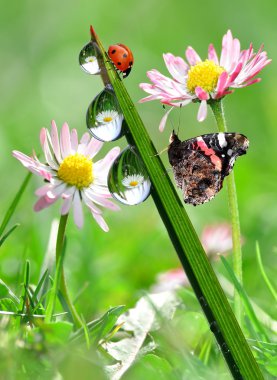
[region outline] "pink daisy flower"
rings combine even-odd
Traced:
[[[59,139],[57,127],[53,120],[50,134],[46,128],[42,128],[40,134],[40,141],[45,156],[46,164],[40,162],[36,156],[30,157],[18,151],[13,151],[13,156],[19,160],[28,170],[41,177],[48,182],[34,192],[39,198],[34,207],[34,211],[39,211],[53,204],[60,197],[63,201],[61,212],[62,216],[68,214],[71,206],[73,207],[74,222],[80,229],[83,225],[83,216],[82,201],[88,207],[96,221],[106,233],[109,229],[102,216],[102,210],[97,206],[101,206],[115,211],[120,210],[118,206],[113,203],[108,199],[112,197],[107,186],[107,178],[108,172],[113,162],[120,152],[120,147],[112,148],[103,159],[96,162],[92,162],[94,157],[102,147],[103,143],[93,138],[87,133],[83,135],[79,144],[76,128],[70,131],[66,122],[62,127]]]
[[[207,102],[219,99],[233,92],[231,89],[246,87],[260,81],[262,78],[254,78],[271,60],[267,58],[267,54],[261,46],[258,52],[254,54],[252,43],[247,50],[240,50],[240,42],[237,38],[233,38],[231,31],[229,29],[223,37],[221,54],[219,59],[213,44],[210,44],[208,50],[208,59],[202,61],[200,57],[192,47],[187,48],[186,52],[187,64],[182,57],[177,57],[170,53],[164,54],[163,56],[167,69],[173,78],[166,77],[157,70],[154,69],[147,72],[147,75],[153,84],[141,83],[140,87],[150,95],[140,100],[142,102],[156,100],[160,100],[161,103],[176,107],[184,106],[192,102],[200,102],[200,105],[197,117],[198,121],[203,121],[207,115]],[[164,115],[159,128],[161,132],[164,129],[167,117],[172,108]]]

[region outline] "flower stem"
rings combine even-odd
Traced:
[[[226,179],[229,205],[231,219],[232,229],[233,253],[233,264],[234,272],[240,284],[242,285],[243,278],[242,277],[242,257],[241,242],[240,223],[238,205],[236,189],[234,173],[232,171]],[[222,100],[210,102],[210,104],[216,120],[219,132],[227,132],[227,128],[225,119],[224,114]],[[235,314],[240,325],[241,325],[242,321],[242,304],[239,293],[235,289],[234,294],[234,308]]]
[[[83,325],[82,321],[75,308],[70,298],[66,284],[65,275],[64,273],[63,262],[61,264],[60,283],[59,287],[60,292],[66,303],[69,309],[76,327],[80,329]],[[65,248],[65,231],[68,218],[68,214],[64,215],[61,215],[56,244],[56,265],[58,266],[59,261],[62,256],[63,256],[63,252]]]

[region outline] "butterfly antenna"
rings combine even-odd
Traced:
[[[181,122],[181,110],[182,104],[180,104],[179,109],[179,115],[178,122],[177,135],[179,135],[179,130]]]
[[[160,155],[169,149],[168,148],[169,147],[164,148],[163,150],[152,156],[150,157],[155,157]]]

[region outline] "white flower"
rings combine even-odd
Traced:
[[[145,178],[142,174],[134,174],[126,176],[122,180],[122,184],[126,189],[118,194],[116,192],[112,194],[116,198],[121,202],[130,205],[135,205],[140,203],[144,201],[148,197],[150,193],[151,183],[149,178]]]
[[[133,175],[129,175],[122,180],[122,184],[126,187],[132,189],[139,186],[143,183],[144,179],[144,176],[140,174],[135,174]]]
[[[123,119],[123,115],[114,110],[105,110],[107,111],[103,111],[96,115],[96,125],[94,128],[90,128],[90,131],[97,137],[104,141],[111,141],[115,139],[120,135],[122,126]]]
[[[89,73],[90,74],[98,74],[100,71],[99,65],[96,57],[94,56],[89,56],[85,58],[85,62],[81,65],[85,71]]]
[[[82,137],[79,144],[76,128],[70,132],[67,122],[62,126],[60,138],[54,121],[52,121],[51,133],[43,127],[40,133],[40,140],[47,164],[41,163],[36,156],[29,157],[18,151],[13,151],[13,155],[30,171],[35,174],[44,178],[48,182],[37,190],[36,194],[39,198],[34,207],[35,211],[39,211],[53,204],[60,197],[63,201],[61,211],[62,216],[68,213],[72,204],[73,208],[73,214],[75,223],[80,229],[83,225],[83,219],[82,200],[88,208],[96,221],[104,231],[108,231],[108,227],[102,216],[102,211],[98,206],[105,207],[115,211],[120,208],[108,199],[112,197],[107,186],[107,176],[110,168],[113,162],[120,152],[120,148],[116,147],[110,150],[104,158],[96,162],[92,161],[94,157],[102,147],[103,143],[91,137],[86,132]]]
[[[223,37],[221,55],[219,59],[215,49],[211,43],[208,49],[208,59],[202,61],[200,57],[193,48],[189,46],[186,51],[186,56],[188,63],[182,58],[169,53],[163,55],[166,66],[172,78],[165,76],[155,69],[148,71],[147,75],[152,83],[141,83],[140,87],[150,95],[140,100],[142,102],[158,100],[162,103],[175,107],[179,107],[184,106],[192,102],[200,102],[198,114],[198,121],[203,121],[207,115],[207,102],[221,98],[233,92],[232,88],[240,88],[248,86],[260,81],[262,79],[254,77],[272,60],[267,58],[267,53],[260,48],[258,52],[254,53],[252,45],[246,50],[240,50],[240,42],[237,38],[233,38],[231,31],[229,29]],[[162,119],[159,128],[161,132],[164,129],[167,117],[172,108],[171,108]]]

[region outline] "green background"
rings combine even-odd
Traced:
[[[276,39],[276,1],[266,0],[257,5],[250,1],[165,1],[53,1],[19,1],[14,3],[1,1],[0,17],[0,44],[1,48],[0,77],[1,98],[0,107],[0,130],[1,214],[3,215],[26,174],[25,170],[11,154],[13,148],[31,155],[33,147],[40,154],[39,132],[42,127],[49,127],[51,119],[55,119],[59,127],[66,121],[81,134],[86,131],[85,116],[89,103],[103,88],[99,77],[86,75],[78,66],[79,51],[89,40],[89,25],[93,25],[104,46],[120,42],[128,45],[133,52],[135,61],[131,74],[124,82],[142,117],[158,151],[166,148],[172,128],[178,129],[181,140],[217,130],[210,111],[206,121],[199,125],[196,119],[198,105],[191,105],[174,113],[163,134],[158,131],[158,125],[164,112],[159,102],[140,104],[136,102],[146,94],[137,86],[142,82],[147,82],[146,71],[155,68],[167,75],[161,53],[169,52],[183,57],[187,45],[192,45],[204,60],[206,56],[208,44],[213,42],[219,53],[223,34],[230,28],[234,36],[240,39],[242,48],[247,48],[252,40],[256,52],[262,43],[273,62],[261,72],[262,83],[236,91],[225,99],[225,108],[229,131],[244,133],[251,141],[247,155],[239,159],[235,167],[242,231],[245,241],[243,249],[244,280],[246,290],[262,306],[268,302],[265,287],[258,273],[255,255],[255,240],[259,241],[264,263],[271,280],[276,269],[277,174],[276,161],[277,116],[276,97],[277,80],[276,69],[277,48]],[[86,210],[85,227],[78,231],[70,217],[66,263],[67,276],[72,294],[76,294],[81,287],[87,286],[76,305],[87,318],[104,311],[111,305],[123,304],[132,305],[139,296],[141,289],[147,289],[154,281],[158,273],[178,266],[178,260],[151,198],[136,207],[123,206],[119,213],[104,212],[110,228],[108,235],[102,232]],[[41,185],[41,179],[33,177],[13,219],[22,224],[0,250],[0,276],[15,289],[19,286],[24,260],[30,258],[33,282],[37,282],[47,245],[51,222],[59,215],[59,204],[36,214],[32,209],[35,199],[34,190]],[[212,202],[199,207],[185,206],[199,235],[206,225],[228,220],[227,194],[225,187]],[[117,143],[106,143],[98,158]],[[166,168],[170,169],[166,153],[162,153]],[[127,145],[123,137],[118,143],[122,148]]]

